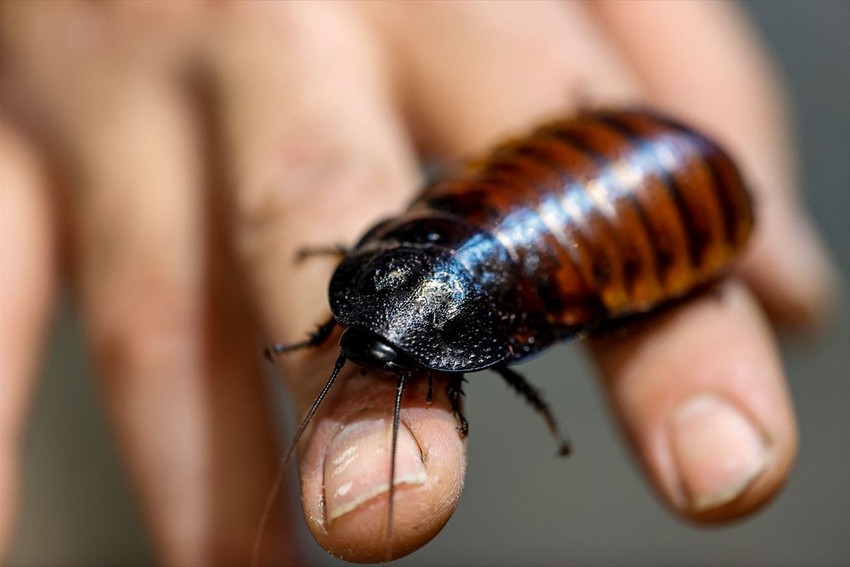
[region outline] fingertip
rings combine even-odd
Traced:
[[[431,540],[449,520],[457,505],[463,483],[465,467],[464,443],[457,431],[457,425],[446,396],[436,391],[431,405],[427,404],[427,380],[415,381],[405,394],[402,406],[394,482],[391,541],[391,553],[387,552],[392,421],[395,381],[391,378],[349,372],[327,408],[318,415],[315,429],[307,441],[300,466],[302,481],[302,503],[307,524],[319,544],[334,556],[357,563],[378,562],[407,555]]]
[[[665,502],[680,516],[698,523],[724,522],[752,513],[777,494],[790,473],[797,446],[796,425],[775,342],[769,328],[751,294],[742,285],[726,283],[719,292],[700,297],[636,327],[624,335],[610,335],[592,342],[592,350],[600,365],[613,406],[649,478]]]

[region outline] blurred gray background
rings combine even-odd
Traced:
[[[617,437],[590,371],[576,346],[562,347],[522,369],[543,389],[577,446],[576,455],[564,461],[553,457],[554,447],[537,417],[492,374],[476,374],[467,388],[467,415],[472,425],[467,483],[458,511],[440,535],[424,548],[396,565],[850,565],[850,322],[846,289],[850,263],[850,2],[754,2],[745,4],[787,75],[793,102],[804,177],[805,198],[844,276],[843,301],[832,325],[816,340],[783,344],[784,356],[800,420],[802,444],[796,470],[781,497],[755,517],[725,528],[698,529],[676,520],[653,498]],[[61,316],[47,358],[27,440],[22,510],[9,559],[10,565],[146,565],[154,562],[108,437],[104,418],[92,391],[89,367],[75,321],[67,311]],[[304,530],[303,539],[316,565],[342,565],[316,546]],[[565,367],[570,369],[570,380],[556,379]]]

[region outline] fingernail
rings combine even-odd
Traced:
[[[735,499],[751,484],[766,467],[768,455],[765,439],[758,428],[736,407],[719,396],[702,394],[687,401],[675,412],[672,424],[671,443],[674,456],[678,469],[681,486],[690,509],[698,512],[718,507]]]
[[[379,495],[388,492],[391,449],[392,421],[384,416],[358,420],[344,426],[331,441],[324,465],[324,481],[326,516],[329,524]],[[394,485],[418,485],[426,482],[426,473],[420,449],[411,431],[401,422],[399,428]]]

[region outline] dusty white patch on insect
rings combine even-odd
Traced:
[[[412,300],[417,310],[421,315],[430,317],[435,325],[439,328],[448,321],[455,317],[459,311],[459,306],[465,298],[466,294],[462,284],[457,278],[446,272],[439,272],[419,285],[415,292]]]

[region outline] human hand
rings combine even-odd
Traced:
[[[3,5],[3,197],[2,401],[4,451],[11,453],[25,415],[27,389],[61,259],[65,257],[99,369],[105,396],[163,562],[201,563],[245,560],[272,474],[275,455],[253,337],[259,327],[273,340],[297,341],[327,313],[325,286],[332,264],[320,261],[293,266],[294,250],[307,243],[352,242],[371,222],[401,209],[418,185],[415,145],[426,155],[453,158],[467,155],[542,118],[574,108],[579,95],[595,106],[648,101],[720,138],[739,159],[758,197],[758,232],[740,271],[749,288],[735,282],[720,301],[698,300],[626,336],[598,338],[590,345],[618,414],[652,482],[675,511],[693,519],[717,521],[748,513],[775,493],[788,473],[795,446],[794,425],[773,340],[751,290],[776,321],[803,324],[816,318],[827,291],[828,269],[795,202],[781,99],[767,64],[730,6],[701,5],[439,5],[213,5],[190,4]],[[341,445],[330,440],[341,422],[388,415],[395,384],[376,376],[343,376],[302,446],[302,496],[308,521],[322,546],[353,559],[383,559],[385,499],[372,500],[324,526],[322,466]],[[462,483],[463,448],[444,397],[429,408],[406,407],[402,415],[418,446],[428,447],[426,482],[397,492],[395,543],[402,550],[412,550],[432,537],[453,511]],[[285,361],[287,379],[302,414],[332,366],[334,349]],[[680,432],[701,433],[700,422],[727,434],[703,461]],[[350,478],[386,482],[386,459],[350,467]],[[717,467],[736,439],[750,453],[730,472]],[[268,562],[296,561],[283,541],[267,538]],[[14,460],[3,455],[0,488],[7,503]],[[758,435],[743,435],[745,422],[716,401],[724,400],[756,423]],[[728,418],[726,428],[707,417],[712,406]],[[381,433],[362,439],[361,447],[385,442]],[[422,390],[409,393],[412,405],[425,398]],[[279,517],[266,533],[282,534]]]

